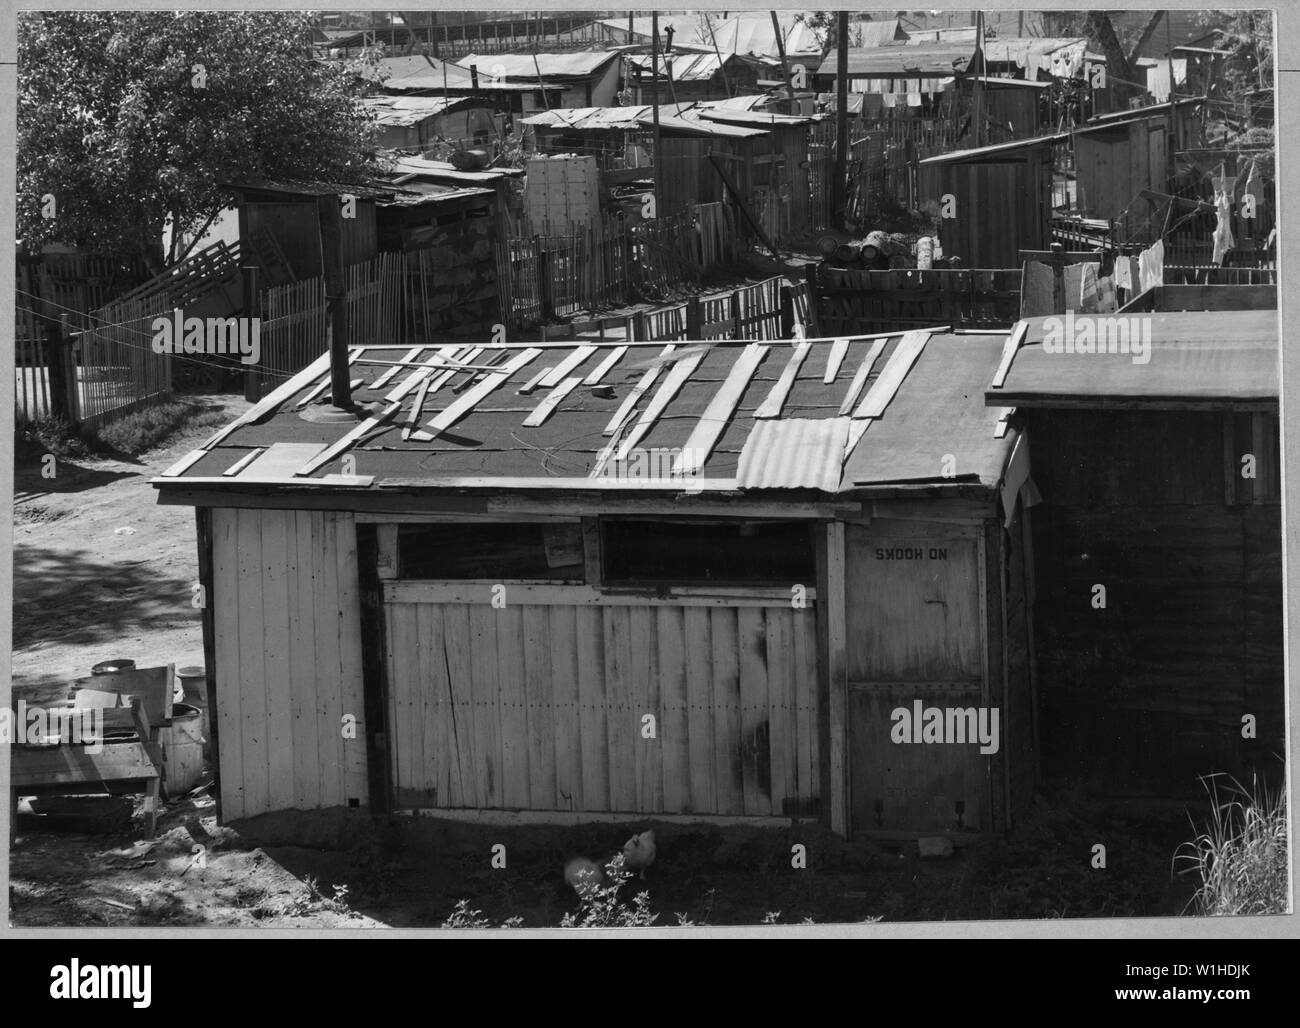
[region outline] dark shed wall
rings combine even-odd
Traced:
[[[1260,414],[1261,439],[1235,432],[1226,440],[1228,416],[1212,412],[1033,411],[1026,417],[1033,442],[1033,475],[1045,501],[1032,511],[1037,591],[1034,626],[1040,685],[1043,773],[1076,777],[1100,793],[1136,796],[1197,796],[1199,775],[1226,770],[1249,782],[1251,769],[1276,770],[1284,742],[1280,507],[1274,502],[1252,503],[1237,474],[1241,453],[1261,449],[1261,494],[1276,471],[1276,418]],[[1248,713],[1257,717],[1257,741],[1241,739],[1241,718]],[[1106,609],[1091,606],[1095,584],[1106,585]]]
[[[940,237],[945,255],[959,257],[967,268],[1007,268],[1020,266],[1020,249],[1046,249],[1049,242],[1052,168],[1051,147],[1044,145],[982,161],[955,162],[923,166],[920,175],[922,203],[940,204],[948,193],[957,199],[955,217],[940,219]]]

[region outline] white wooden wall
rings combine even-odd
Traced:
[[[392,769],[397,806],[782,816],[790,809],[802,811],[820,796],[817,664],[814,603],[796,611],[787,598],[653,598],[605,593],[586,586],[508,587],[506,607],[492,607],[490,585],[409,581],[385,584]],[[656,715],[656,739],[641,737],[644,714]]]
[[[213,593],[222,813],[226,821],[290,808],[308,809],[344,805],[354,799],[368,806],[356,533],[351,514],[281,510],[213,509]],[[355,716],[355,738],[344,739],[343,716]]]

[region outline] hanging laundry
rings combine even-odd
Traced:
[[[1131,258],[1119,254],[1115,259],[1113,274],[1113,282],[1115,287],[1131,291],[1133,287],[1131,275]]]
[[[891,109],[896,106],[897,99],[896,94],[890,92],[881,93],[881,100],[884,108]]]
[[[1096,312],[1102,314],[1108,314],[1116,312],[1118,308],[1118,302],[1115,279],[1111,276],[1106,276],[1098,279],[1096,284],[1097,290],[1097,297]]]
[[[1163,284],[1163,266],[1164,252],[1163,241],[1158,241],[1139,255],[1139,286],[1142,292]]]
[[[1021,317],[1043,316],[1058,313],[1055,309],[1053,294],[1053,270],[1048,264],[1028,260],[1023,267],[1021,289]]]
[[[1212,237],[1213,243],[1212,264],[1221,265],[1228,251],[1237,244],[1231,228],[1231,211],[1229,194],[1225,192],[1216,193],[1215,201],[1217,216],[1217,223]]]
[[[922,104],[921,94],[918,92],[909,92],[907,95],[907,107],[920,107]]]
[[[1257,226],[1262,224],[1265,194],[1262,177],[1257,162],[1252,159],[1242,187],[1238,215],[1241,220],[1238,225],[1239,235],[1257,240]],[[1248,210],[1252,213],[1252,217],[1244,217]]]
[[[1095,313],[1097,304],[1097,273],[1100,264],[1090,262],[1066,265],[1063,271],[1065,298],[1065,309],[1081,313]]]

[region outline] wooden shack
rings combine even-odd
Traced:
[[[392,197],[392,191],[366,186],[306,181],[243,180],[230,186],[238,197],[239,238],[250,241],[262,235],[273,241],[281,259],[288,261],[292,278],[303,279],[322,274],[320,230],[316,207],[317,197],[347,195],[355,196],[354,216],[342,219],[340,223],[344,265],[348,265],[369,259],[379,253],[375,209],[377,199]]]
[[[1039,701],[1039,748],[1044,776],[1070,778],[1093,795],[1204,801],[1200,777],[1224,771],[1249,784],[1255,771],[1277,783],[1286,742],[1284,690],[1278,406],[1279,336],[1277,310],[1162,311],[1159,301],[1145,312],[1091,320],[1106,330],[1104,352],[1059,352],[1049,333],[1072,332],[1060,319],[1029,318],[1002,384],[986,391],[989,404],[1012,406],[1032,446],[1031,472],[1042,502],[1032,509],[1033,621]],[[1180,307],[1190,299],[1185,290],[1234,287],[1173,287],[1178,294],[1163,298]],[[1119,332],[1147,342],[1144,354],[1119,343]]]
[[[1197,146],[1201,136],[1198,98],[1101,116],[1073,132],[1078,212],[1094,218],[1116,220],[1127,214],[1134,222],[1145,221],[1151,210],[1141,197],[1144,190],[1167,194],[1174,169],[1173,151]]]
[[[1023,536],[1006,528],[1020,491],[1016,431],[982,399],[1008,336],[925,331],[809,342],[574,340],[565,343],[353,348],[350,374],[366,382],[352,394],[376,416],[347,424],[303,415],[330,375],[324,357],[154,480],[161,502],[196,507],[222,819],[331,806],[573,822],[626,815],[785,824],[792,818],[819,819],[841,834],[964,839],[1005,828],[1033,787],[1033,725],[1025,629]]]
[[[1046,250],[1050,244],[1054,144],[1067,137],[1051,135],[941,154],[920,160],[919,190],[922,206],[933,211],[939,218],[940,238],[945,256],[960,258],[966,268],[1007,268],[1020,265],[1020,250]]]

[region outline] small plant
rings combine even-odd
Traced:
[[[781,911],[767,911],[762,920],[762,924],[767,925],[776,925],[780,923],[779,919],[781,915]]]
[[[630,907],[618,899],[618,891],[632,876],[624,867],[624,853],[619,853],[605,866],[606,884],[588,891],[581,900],[578,912],[565,914],[561,921],[561,927],[607,928],[614,927],[650,927],[657,921],[658,915],[650,912],[648,892],[637,893]]]
[[[468,899],[461,899],[456,904],[452,912],[444,921],[441,927],[445,929],[479,929],[492,927],[491,922],[483,916],[481,910],[470,909]]]
[[[20,442],[64,459],[85,458],[91,456],[91,450],[86,441],[66,420],[51,415],[37,418],[20,426]]]
[[[1182,873],[1195,873],[1201,882],[1189,905],[1202,915],[1238,915],[1286,913],[1287,907],[1288,866],[1286,794],[1281,790],[1273,791],[1256,779],[1254,791],[1248,791],[1234,779],[1228,778],[1227,800],[1220,800],[1218,774],[1201,779],[1213,803],[1210,818],[1203,832],[1178,848],[1174,858],[1175,869],[1183,863]]]

